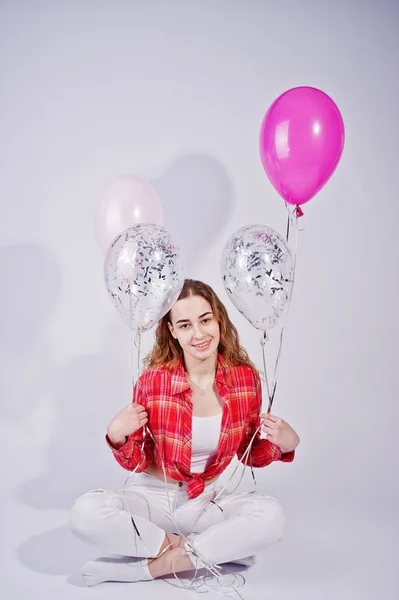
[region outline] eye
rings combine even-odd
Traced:
[[[188,324],[182,324],[180,327],[180,329],[184,329],[188,327],[190,325]]]
[[[211,321],[211,318],[207,318],[202,321],[203,323],[207,323]]]

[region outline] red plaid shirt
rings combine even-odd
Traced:
[[[125,444],[118,449],[113,448],[108,438],[107,442],[119,464],[128,470],[144,471],[153,460],[162,470],[162,458],[167,476],[175,480],[188,482],[187,493],[189,498],[195,498],[204,491],[205,482],[219,476],[226,468],[236,454],[241,459],[256,429],[259,425],[262,400],[261,382],[258,374],[245,365],[229,367],[219,353],[215,382],[223,404],[222,422],[217,455],[214,461],[202,474],[190,473],[191,461],[192,415],[193,404],[190,400],[192,394],[181,360],[177,367],[171,370],[161,367],[154,368],[146,371],[142,374],[136,384],[134,400],[145,407],[148,413],[148,424],[157,445],[146,431],[144,447],[142,451],[143,435],[142,428],[129,436]],[[295,451],[283,454],[278,446],[265,439],[261,439],[259,431],[252,444],[247,464],[256,467],[264,467],[275,461],[292,462]]]

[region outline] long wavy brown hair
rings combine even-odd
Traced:
[[[258,371],[251,361],[246,350],[240,346],[238,332],[230,320],[225,307],[211,287],[200,281],[186,278],[178,300],[184,299],[191,296],[198,296],[207,300],[211,307],[214,316],[219,323],[220,333],[220,339],[218,351],[224,358],[228,366],[246,365],[255,371]],[[149,369],[161,366],[170,369],[175,367],[183,356],[183,351],[178,341],[172,336],[168,326],[171,321],[170,310],[158,323],[155,335],[155,343],[151,352],[143,361],[145,369]]]

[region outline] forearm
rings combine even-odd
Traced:
[[[125,436],[118,432],[113,428],[110,426],[108,426],[107,431],[107,436],[108,440],[112,447],[118,450],[127,442],[129,436]]]
[[[117,450],[118,450],[123,446],[125,445],[128,439],[127,435],[123,439],[119,438],[116,438],[107,433],[107,440],[112,447]]]

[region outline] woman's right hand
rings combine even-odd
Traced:
[[[148,421],[148,416],[147,412],[143,406],[137,403],[130,403],[121,410],[108,425],[107,434],[110,440],[113,445],[120,445],[125,443],[126,437],[130,435],[145,425]]]

